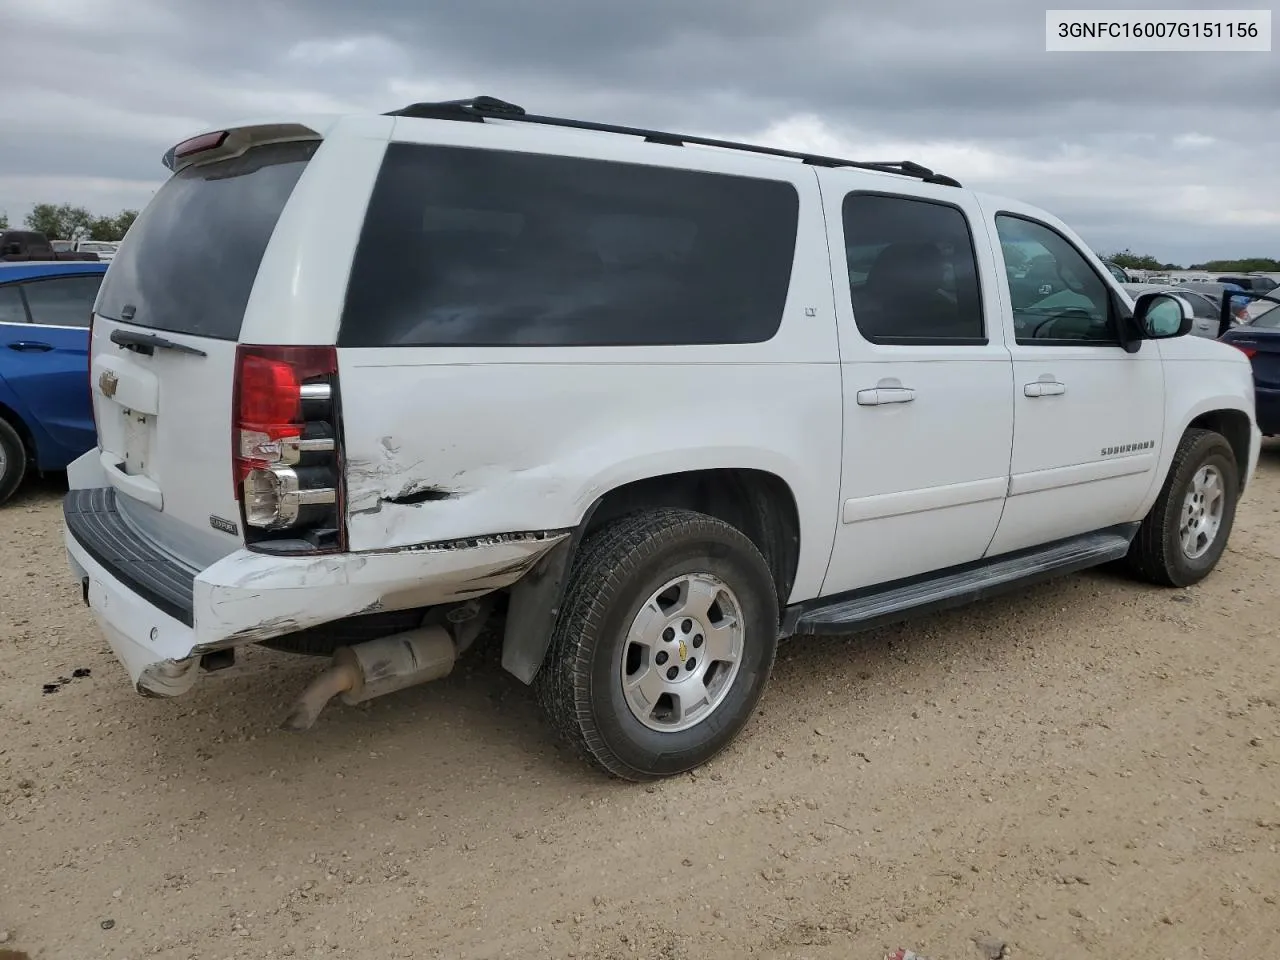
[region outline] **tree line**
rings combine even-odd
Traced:
[[[1280,272],[1280,260],[1263,257],[1256,257],[1228,260],[1213,260],[1184,267],[1177,264],[1160,262],[1154,256],[1136,254],[1127,249],[1101,258],[1107,259],[1126,269],[1134,269],[1151,271],[1190,270],[1198,270],[1217,273],[1245,273],[1256,272],[1265,273]]]
[[[104,216],[93,214],[85,208],[66,204],[41,203],[34,206],[24,221],[24,228],[42,233],[50,239],[73,240],[115,241],[121,240],[138,215],[138,210],[126,209],[114,215]],[[7,215],[0,211],[0,231],[10,227]]]

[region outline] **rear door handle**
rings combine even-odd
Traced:
[[[1024,385],[1024,395],[1031,398],[1066,394],[1065,384],[1051,380],[1039,380]]]
[[[893,403],[904,403],[914,401],[915,393],[913,389],[902,387],[878,387],[874,388],[859,390],[856,395],[857,403],[863,406],[879,405]]]
[[[29,352],[47,352],[54,349],[52,345],[46,342],[32,341],[13,341],[8,344],[9,348],[16,351]]]

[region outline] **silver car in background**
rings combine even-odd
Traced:
[[[1124,289],[1132,296],[1156,291],[1178,295],[1190,304],[1195,318],[1191,333],[1196,336],[1217,339],[1220,335],[1220,324],[1222,297],[1231,289],[1222,283],[1196,282],[1180,284],[1123,284]],[[1233,302],[1232,325],[1244,322],[1248,319],[1245,305]]]

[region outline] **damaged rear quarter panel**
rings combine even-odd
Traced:
[[[418,548],[360,555],[282,558],[246,551],[235,552],[198,574],[194,586],[195,653],[259,641],[352,616],[371,612],[411,609],[472,597],[506,587],[521,577],[545,553],[569,535],[565,531],[550,531],[523,536],[422,545]]]
[[[500,532],[573,528],[594,500],[617,486],[650,476],[721,467],[752,468],[775,473],[790,485],[800,507],[802,554],[795,591],[818,590],[834,533],[841,449],[839,366],[812,360],[815,354],[834,358],[803,339],[785,350],[778,343],[654,348],[576,348],[532,351],[504,348],[340,349],[350,549],[363,552]]]

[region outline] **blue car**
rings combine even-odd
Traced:
[[[109,264],[103,262],[0,262],[0,504],[15,493],[30,466],[42,471],[60,470],[95,445],[96,434],[91,405],[87,362],[90,316],[99,286]]]
[[[1280,436],[1280,302],[1245,322],[1229,329],[1219,339],[1243,351],[1250,359],[1255,383],[1256,421],[1261,432],[1266,436]]]

